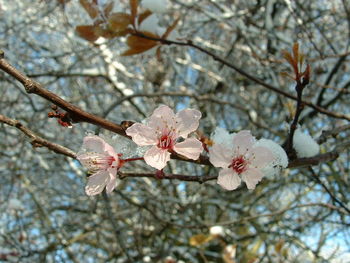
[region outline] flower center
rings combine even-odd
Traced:
[[[167,135],[162,135],[158,140],[158,144],[157,146],[162,149],[172,149],[172,148],[174,144],[174,142],[172,136],[169,135],[171,134],[165,134]]]
[[[176,132],[172,129],[165,129],[158,138],[158,142],[157,146],[162,149],[167,150],[171,150],[173,147],[175,143],[175,138],[174,140],[175,135],[174,132]]]
[[[115,160],[116,159],[112,156],[98,156],[100,157],[96,157],[91,160],[91,168],[97,170],[106,169],[112,166],[112,165]]]
[[[235,157],[232,161],[230,166],[228,167],[231,168],[238,174],[240,174],[246,170],[246,167],[248,163],[245,159],[244,156],[240,155],[242,156]]]

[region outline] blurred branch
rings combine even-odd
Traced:
[[[230,62],[229,62],[222,58],[194,43],[190,40],[183,42],[157,38],[149,37],[139,32],[134,34],[135,35],[148,39],[158,41],[165,45],[171,45],[186,46],[191,47],[213,58],[213,59],[234,70],[243,76],[264,87],[276,93],[293,100],[298,101],[297,97],[289,93],[279,89],[271,85],[252,75]],[[308,101],[302,100],[301,103],[312,108],[316,111],[334,118],[343,119],[350,121],[350,116],[343,114],[330,111],[324,108],[314,104]]]
[[[231,102],[218,99],[216,97],[209,95],[198,95],[187,92],[159,92],[157,93],[142,93],[130,95],[120,99],[109,106],[105,112],[104,111],[103,116],[107,116],[114,108],[121,104],[125,101],[128,101],[134,98],[143,97],[149,98],[158,97],[168,96],[171,97],[188,97],[192,98],[197,101],[207,101],[223,105],[227,105],[235,109],[241,110],[241,111],[245,112],[248,110],[241,106],[236,103],[231,103]]]
[[[350,129],[350,125],[344,125],[339,127],[338,127],[331,130],[327,130],[323,131],[322,132],[321,136],[317,139],[317,142],[320,144],[324,143],[327,139],[327,138],[332,137],[336,137],[339,133],[347,130]]]
[[[348,214],[350,214],[350,209],[340,200],[335,196],[332,192],[322,181],[312,168],[313,167],[309,167],[309,171],[311,172],[312,176],[312,177],[317,183],[321,185],[324,190],[328,193],[334,203],[336,203],[344,209],[345,209]]]
[[[0,122],[5,124],[16,128],[26,135],[27,137],[31,138],[31,144],[35,147],[46,147],[51,150],[59,154],[61,154],[72,158],[76,158],[76,154],[71,150],[65,147],[58,144],[53,143],[41,137],[36,134],[31,130],[18,121],[13,119],[8,118],[0,114]]]
[[[188,181],[197,182],[201,184],[207,181],[213,180],[217,180],[217,175],[196,176],[185,175],[175,174],[163,174],[161,178],[155,173],[126,173],[120,172],[118,173],[121,179],[123,179],[129,177],[137,178],[138,177],[145,177],[159,179],[175,180]]]
[[[332,210],[336,210],[341,212],[345,212],[343,210],[331,204],[325,203],[307,203],[309,204],[305,204],[297,205],[289,207],[273,212],[264,214],[260,214],[242,218],[242,219],[237,220],[220,222],[213,224],[213,226],[216,225],[222,225],[220,226],[235,224],[247,221],[250,221],[258,218],[265,217],[271,217],[283,214],[287,212],[292,210],[301,208],[318,206],[327,208]]]
[[[113,228],[115,236],[120,248],[121,248],[122,253],[126,255],[127,259],[126,263],[127,262],[134,262],[132,259],[131,255],[129,255],[128,250],[125,246],[124,242],[121,236],[121,233],[118,226],[117,227],[116,221],[113,215],[111,206],[109,198],[106,192],[106,190],[104,190],[102,194],[105,204],[105,210],[107,214],[109,220]]]

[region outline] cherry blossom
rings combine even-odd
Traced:
[[[85,167],[93,174],[88,177],[88,181],[85,190],[86,194],[90,196],[96,195],[102,192],[105,187],[108,194],[114,190],[117,182],[116,172],[120,167],[121,163],[118,155],[113,148],[113,147],[106,142],[101,137],[93,135],[89,135],[84,138],[83,145],[84,152],[78,154],[77,158],[81,163]]]
[[[240,185],[242,180],[246,183],[248,189],[255,189],[256,184],[263,178],[264,174],[261,170],[275,159],[272,153],[268,148],[260,146],[255,146],[255,139],[249,131],[244,130],[236,134],[230,135],[226,132],[225,138],[230,139],[225,142],[215,143],[209,152],[209,157],[210,161],[214,166],[223,168],[219,173],[218,179],[217,183],[227,190],[234,190]]]
[[[273,154],[274,158],[275,159],[262,169],[262,171],[265,175],[274,176],[280,174],[281,170],[288,167],[288,158],[286,153],[284,149],[278,144],[271,140],[263,138],[260,139],[253,145],[268,148]]]
[[[134,124],[126,130],[126,134],[132,137],[132,139],[138,146],[153,146],[144,154],[144,159],[147,164],[159,170],[163,169],[170,158],[171,152],[175,152],[188,158],[194,160],[198,159],[200,154],[203,150],[202,143],[195,138],[187,138],[189,134],[197,129],[199,125],[199,120],[202,114],[198,111],[193,109],[184,109],[176,114],[167,106],[161,104],[153,113],[146,124],[138,123]],[[180,136],[185,140],[179,141]]]
[[[297,156],[297,157],[301,158],[308,157],[312,157],[318,154],[320,150],[320,147],[316,141],[308,134],[303,133],[300,128],[299,128],[295,130],[293,138],[293,146],[296,152]]]

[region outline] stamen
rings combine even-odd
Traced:
[[[239,174],[243,173],[246,169],[246,167],[248,163],[245,159],[243,155],[241,155],[233,159],[231,165],[228,167],[231,168],[238,174]]]

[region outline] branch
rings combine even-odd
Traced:
[[[4,52],[0,50],[0,69],[1,69],[22,83],[27,93],[33,93],[53,103],[62,109],[68,112],[73,121],[78,122],[87,122],[92,124],[97,125],[111,131],[123,136],[126,136],[124,128],[121,126],[106,120],[102,118],[84,111],[70,103],[53,93],[45,89],[37,82],[27,77],[26,75],[15,68],[4,59]]]
[[[336,203],[342,207],[344,209],[345,209],[348,214],[350,214],[350,209],[340,200],[333,194],[330,190],[322,181],[319,177],[314,171],[311,166],[310,168],[309,166],[309,171],[310,171],[312,175],[312,179],[313,179],[324,188],[324,189],[329,195],[334,203]]]
[[[175,180],[186,181],[197,182],[201,184],[207,181],[214,180],[216,180],[218,176],[216,175],[196,176],[185,175],[175,174],[164,174],[160,177],[154,173],[128,173],[118,172],[120,179],[124,179],[128,177],[136,178],[141,177],[145,177],[159,179]]]
[[[309,79],[308,76],[306,80],[304,77],[303,81],[301,81],[297,79],[297,83],[295,89],[297,93],[297,99],[298,97],[294,118],[291,124],[289,134],[287,140],[286,147],[286,151],[290,158],[291,159],[295,159],[296,155],[296,153],[294,149],[293,148],[293,144],[294,134],[298,124],[299,118],[304,107],[303,103],[302,102],[302,94],[304,89],[307,85],[309,83]]]
[[[33,132],[33,131],[26,127],[18,121],[13,119],[8,118],[0,114],[0,122],[4,123],[5,124],[16,128],[26,135],[27,137],[31,138],[31,144],[35,147],[45,147],[59,154],[61,154],[75,159],[76,158],[76,154],[71,150],[65,147],[58,144],[53,143],[39,136]]]
[[[317,140],[318,144],[322,144],[322,143],[326,142],[327,138],[331,137],[335,137],[334,138],[340,133],[349,129],[350,129],[350,124],[346,125],[344,125],[333,129],[331,130],[326,130],[322,131],[321,135]]]
[[[264,87],[276,93],[293,100],[297,101],[298,99],[297,97],[289,93],[279,89],[259,79],[245,71],[241,69],[237,66],[216,55],[210,51],[205,49],[200,46],[195,44],[190,40],[184,42],[168,40],[167,39],[155,38],[147,36],[139,32],[133,34],[134,35],[148,39],[157,41],[165,45],[171,45],[186,46],[191,47],[211,57],[215,60],[230,68],[234,70],[243,76]],[[332,112],[320,106],[314,104],[308,101],[302,100],[301,103],[312,108],[316,111],[334,118],[343,119],[350,121],[350,117],[344,114]]]
[[[109,220],[111,224],[114,231],[115,236],[121,250],[123,254],[125,254],[127,258],[127,261],[125,262],[133,262],[131,255],[129,255],[128,250],[125,246],[124,241],[121,235],[121,230],[120,232],[118,225],[117,227],[116,221],[113,215],[112,208],[110,202],[110,200],[106,192],[106,190],[104,190],[102,194],[105,204],[105,209]]]

